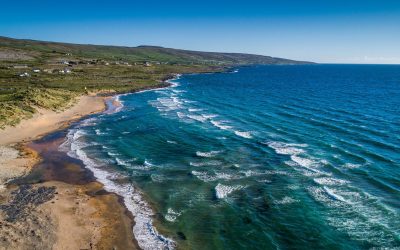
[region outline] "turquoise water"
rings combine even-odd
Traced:
[[[136,224],[133,230],[140,246],[145,249],[167,248],[198,249],[361,249],[375,247],[400,248],[400,66],[305,65],[301,66],[259,66],[238,68],[238,72],[211,74],[185,75],[174,81],[174,87],[121,96],[123,107],[119,110],[94,116],[74,126],[68,133],[68,140],[62,146],[70,155],[81,159],[109,189],[123,196],[128,207],[136,217]]]

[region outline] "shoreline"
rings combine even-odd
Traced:
[[[26,146],[28,143],[58,130],[68,127],[71,123],[91,114],[101,112],[105,110],[105,97],[91,96],[80,96],[76,103],[64,111],[58,112],[48,110],[38,109],[38,111],[32,118],[21,121],[16,127],[7,127],[0,131],[0,191],[5,188],[5,184],[9,181],[29,173],[33,166],[41,160],[35,151]]]
[[[85,166],[69,160],[64,161],[70,166],[65,166],[67,170],[58,168],[57,172],[69,173],[89,171],[91,176],[85,183],[67,183],[68,174],[58,179],[37,180],[33,182],[29,179],[33,176],[45,176],[51,174],[48,169],[43,169],[37,173],[40,166],[44,164],[49,156],[43,155],[43,150],[33,146],[36,142],[61,131],[66,131],[71,124],[92,114],[104,112],[116,112],[123,106],[119,100],[120,95],[129,94],[171,86],[170,80],[176,78],[176,74],[173,78],[167,79],[161,83],[160,87],[148,88],[128,93],[115,93],[115,95],[95,96],[81,96],[76,104],[66,110],[58,113],[53,111],[41,110],[33,117],[23,121],[15,127],[8,127],[0,132],[0,185],[0,209],[5,204],[13,204],[16,192],[20,192],[27,184],[30,191],[53,189],[57,191],[55,196],[31,208],[29,204],[23,204],[34,211],[24,219],[23,223],[19,222],[13,225],[8,222],[7,214],[0,210],[0,222],[5,220],[4,224],[0,223],[0,240],[2,236],[7,246],[12,248],[23,246],[58,249],[92,248],[94,246],[105,248],[140,249],[132,229],[135,223],[133,215],[128,209],[121,196],[114,192],[105,191],[103,183],[93,177],[94,173]],[[22,232],[23,228],[36,232],[33,238],[28,236],[21,239],[17,234]],[[49,149],[59,152],[58,147],[61,143],[52,141],[45,151]],[[26,220],[42,221],[41,229],[30,224]],[[3,234],[10,235],[10,228],[12,228],[11,235],[15,234],[15,238],[6,239]],[[77,243],[71,245],[71,239]],[[42,233],[42,239],[37,235]],[[8,231],[3,229],[8,226]],[[46,239],[45,234],[50,235]],[[75,210],[75,214],[70,212]]]
[[[1,155],[0,175],[2,183],[0,191],[0,239],[2,243],[1,249],[92,249],[93,247],[103,249],[139,249],[132,233],[133,219],[122,202],[121,197],[115,194],[107,192],[103,189],[103,184],[95,180],[84,166],[78,164],[62,158],[53,163],[55,170],[61,175],[57,177],[49,168],[51,164],[47,161],[59,153],[58,146],[65,138],[62,137],[38,147],[38,143],[68,128],[72,123],[92,114],[106,111],[106,101],[116,98],[83,96],[76,105],[64,112],[39,114],[35,118],[24,121],[20,126],[2,132],[16,131],[26,128],[27,124],[34,124],[26,131],[22,131],[1,141],[0,151]],[[27,138],[27,132],[35,132]],[[79,178],[80,182],[72,181]],[[39,177],[44,179],[35,179]]]

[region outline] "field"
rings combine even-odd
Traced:
[[[27,40],[22,40],[0,37],[0,128],[17,125],[21,119],[30,118],[36,111],[38,107],[58,111],[66,108],[74,102],[77,96],[85,94],[111,94],[129,92],[166,85],[163,81],[178,73],[207,72],[221,71],[236,65],[261,64],[288,64],[307,63],[272,57],[244,54],[203,52],[189,51],[147,46],[131,47],[68,44]]]

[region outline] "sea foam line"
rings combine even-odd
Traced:
[[[133,233],[140,247],[145,250],[160,249],[173,249],[176,247],[176,243],[172,240],[160,234],[153,225],[153,218],[154,214],[151,208],[143,198],[141,192],[135,188],[132,184],[120,184],[111,180],[116,177],[111,173],[99,168],[100,166],[83,151],[82,147],[82,143],[80,143],[78,139],[74,139],[76,133],[81,133],[79,129],[71,129],[67,135],[67,140],[60,147],[61,150],[70,149],[66,153],[71,157],[80,159],[89,170],[92,171],[96,179],[100,182],[104,184],[104,190],[115,193],[123,198],[125,204],[129,211],[133,214],[135,223],[133,229]]]
[[[205,158],[213,157],[220,153],[222,151],[213,151],[205,152],[197,151],[196,154],[197,156],[202,157],[207,157]]]
[[[235,134],[239,136],[244,138],[251,139],[252,137],[251,133],[247,131],[234,131]]]
[[[225,185],[218,183],[218,184],[215,188],[216,196],[218,199],[222,199],[225,198],[231,193],[237,190],[244,188],[243,186],[239,185],[231,186]]]

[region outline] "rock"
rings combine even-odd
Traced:
[[[177,232],[177,234],[179,238],[179,239],[184,240],[186,240],[187,239],[184,233],[182,232]]]
[[[39,205],[48,201],[54,198],[54,194],[56,189],[55,187],[40,187],[35,189],[30,185],[21,185],[18,189],[13,191],[11,194],[12,199],[8,204],[0,205],[0,209],[5,213],[5,220],[9,222],[14,222],[21,219],[26,217],[32,209]]]

